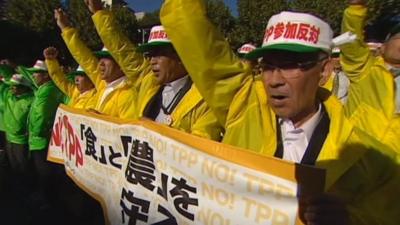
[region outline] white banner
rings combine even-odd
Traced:
[[[203,139],[148,121],[130,122],[83,112],[63,106],[58,109],[54,125],[52,139],[49,148],[48,159],[53,162],[64,163],[67,173],[79,186],[101,202],[107,223],[112,225],[131,224],[201,224],[218,225],[263,224],[279,225],[302,224],[297,217],[298,205],[296,196],[300,189],[302,194],[322,192],[324,180],[324,170],[301,166],[270,157],[265,157],[237,148]]]

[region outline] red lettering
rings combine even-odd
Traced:
[[[319,39],[320,32],[320,28],[318,26],[318,28],[314,26],[311,26],[310,30],[309,35],[308,41],[314,43],[314,44],[318,43]]]
[[[267,29],[265,33],[264,40],[263,42],[267,42],[269,38],[273,33],[274,29],[274,26],[271,26],[271,27]]]
[[[283,35],[285,30],[285,26],[284,23],[281,22],[281,23],[276,24],[274,32],[274,40],[279,38]]]
[[[309,31],[310,26],[309,24],[305,24],[301,23],[299,27],[298,32],[296,36],[296,39],[305,41],[309,41],[308,40],[307,36]]]
[[[60,146],[61,142],[61,130],[62,128],[60,123],[62,118],[58,117],[58,122],[56,118],[55,123],[53,130],[52,129],[52,134],[50,142],[50,146],[54,145],[56,146]]]
[[[294,39],[296,36],[298,24],[293,24],[289,22],[286,24],[285,35],[284,33],[284,38],[290,39]]]
[[[77,167],[83,165],[83,155],[79,140],[72,126],[69,122],[68,118],[65,114],[62,118],[58,117],[54,126],[52,133],[51,141],[51,145],[53,145],[61,148],[61,150],[66,156],[70,160],[72,160],[72,157],[75,156],[75,164]]]

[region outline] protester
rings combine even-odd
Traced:
[[[36,199],[31,202],[37,205],[37,210],[48,209],[51,205],[56,203],[50,201],[54,200],[52,196],[54,188],[54,176],[56,165],[47,161],[47,153],[54,120],[57,108],[63,99],[63,95],[51,80],[45,62],[41,60],[37,60],[34,66],[25,70],[34,81],[38,88],[35,92],[35,97],[32,103],[28,118],[29,148],[30,159],[34,169],[34,174],[37,187],[36,194],[32,197]]]
[[[1,192],[3,182],[2,181],[5,176],[7,165],[8,164],[7,159],[6,150],[5,152],[6,146],[6,136],[3,117],[4,113],[5,103],[5,97],[7,94],[8,90],[8,86],[4,81],[10,79],[14,72],[14,70],[11,66],[3,64],[0,64],[0,190]]]
[[[193,84],[188,74],[179,57],[175,51],[162,26],[154,26],[151,30],[148,43],[142,45],[138,47],[131,43],[118,27],[114,17],[111,12],[103,9],[102,4],[100,0],[90,0],[86,2],[91,12],[94,13],[93,18],[96,28],[105,45],[127,75],[137,88],[139,93],[138,98],[138,113],[139,117],[146,117],[158,122],[195,135],[215,140],[220,140],[222,131],[221,127],[217,122],[216,118],[203,99],[197,89]],[[145,59],[144,54],[149,58]]]
[[[136,113],[136,103],[137,93],[128,82],[126,77],[121,69],[106,49],[93,53],[91,51],[79,38],[77,30],[71,27],[70,23],[66,14],[60,9],[58,9],[54,12],[57,24],[62,31],[62,36],[66,44],[74,58],[85,71],[94,84],[97,91],[97,101],[95,109],[98,112],[110,116],[126,119],[133,119],[137,118]]]
[[[7,145],[6,150],[11,169],[15,187],[22,191],[20,194],[27,195],[31,193],[30,186],[32,186],[30,174],[29,153],[27,120],[31,105],[34,99],[33,86],[28,79],[24,78],[21,74],[14,74],[10,79],[5,81],[9,86],[5,94],[1,96],[2,100],[4,103],[4,124],[6,133]]]
[[[256,48],[253,44],[249,43],[246,43],[239,48],[237,52],[238,57],[240,58],[242,62],[250,65],[253,70],[254,75],[257,75],[261,73],[260,67],[259,66],[258,59],[251,59],[251,60],[247,58],[248,54],[252,51],[256,49]]]
[[[50,76],[53,81],[57,86],[65,95],[69,97],[68,105],[75,108],[86,109],[94,109],[97,101],[96,97],[96,90],[94,87],[94,85],[83,70],[79,66],[76,71],[71,72],[65,75],[57,60],[58,53],[57,49],[53,47],[49,47],[44,50],[44,55]],[[69,75],[74,82],[72,83],[67,79]]]
[[[332,84],[332,88],[331,90],[333,95],[335,96],[344,104],[346,103],[348,95],[348,90],[350,83],[349,79],[347,77],[343,71],[340,62],[340,48],[336,47],[332,50],[332,54],[331,56],[333,64]]]
[[[2,96],[4,103],[4,122],[7,140],[7,153],[12,169],[18,173],[27,172],[28,166],[28,155],[29,151],[28,144],[27,118],[30,110],[30,107],[34,99],[33,86],[29,81],[20,74],[14,74],[10,79],[5,81],[10,86],[6,94]]]
[[[3,194],[6,194],[7,183],[9,175],[9,165],[6,152],[6,135],[3,116],[4,116],[5,103],[5,99],[8,92],[9,86],[4,82],[10,79],[14,72],[14,70],[10,65],[0,64],[0,198],[2,198]],[[2,61],[4,60],[0,60],[0,62]]]
[[[326,169],[325,194],[310,196],[304,199],[300,190],[300,201],[304,203],[300,216],[305,224],[396,224],[400,219],[398,214],[397,191],[399,184],[399,168],[393,161],[395,154],[386,147],[354,126],[346,119],[340,102],[334,97],[329,96],[319,86],[324,84],[331,72],[329,56],[331,52],[332,32],[328,24],[318,18],[306,13],[283,12],[270,18],[266,30],[263,47],[251,52],[251,58],[263,57],[262,64],[263,71],[262,80],[253,78],[249,67],[239,62],[223,37],[206,17],[205,6],[202,0],[181,1],[177,0],[166,0],[160,12],[161,21],[173,44],[194,82],[226,130],[223,142],[248,149],[261,154]],[[276,27],[284,27],[283,32],[273,32]]]
[[[344,11],[342,32],[350,31],[358,36],[356,41],[341,47],[341,62],[343,70],[351,82],[348,99],[345,108],[346,114],[356,126],[360,127],[364,131],[395,150],[400,154],[400,119],[399,115],[400,111],[400,71],[400,21],[394,21],[388,24],[388,30],[385,41],[381,47],[381,55],[375,56],[364,42],[364,26],[367,16],[366,0],[349,0],[349,7]]]

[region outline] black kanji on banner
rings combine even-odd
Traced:
[[[129,157],[127,168],[125,174],[127,181],[133,184],[139,184],[151,191],[153,191],[155,187],[153,183],[155,180],[154,172],[155,168],[153,158],[153,150],[147,142],[139,142],[139,140],[133,140],[131,153]]]
[[[86,145],[85,154],[92,157],[97,161],[96,151],[95,144],[96,140],[97,142],[97,138],[96,136],[93,132],[91,127],[89,126],[85,131],[85,125],[81,124],[81,137],[82,141],[84,136],[86,140]]]
[[[170,190],[169,192],[172,197],[175,208],[181,215],[193,221],[194,221],[194,215],[188,211],[189,205],[198,206],[198,199],[189,197],[189,193],[197,194],[197,190],[196,188],[188,185],[186,180],[182,178],[178,180],[172,176],[172,183],[175,187]],[[168,180],[169,178],[167,174],[161,173],[161,187],[157,187],[157,194],[164,198],[164,199],[168,201]]]
[[[148,220],[148,216],[150,204],[150,202],[139,198],[134,197],[134,193],[123,188],[121,196],[120,205],[122,208],[122,222],[128,221],[128,225],[136,225],[136,222],[139,221],[147,222]],[[124,203],[128,200],[128,204]],[[128,217],[128,219],[125,218]]]
[[[92,157],[95,160],[102,164],[106,165],[110,164],[114,167],[118,169],[119,169],[123,168],[121,164],[117,162],[117,159],[121,158],[122,154],[119,152],[114,150],[112,146],[106,146],[100,145],[100,151],[97,151],[96,146],[96,144],[97,138],[93,131],[91,127],[89,126],[86,128],[84,124],[81,124],[81,139],[84,140],[85,138],[86,144],[85,155]]]
[[[171,195],[174,199],[174,205],[177,211],[183,216],[193,221],[194,219],[194,214],[191,213],[186,210],[188,210],[188,206],[191,205],[198,206],[198,199],[189,197],[189,192],[194,193],[194,195],[197,191],[195,187],[192,187],[188,185],[186,180],[182,178],[179,180],[172,178],[172,183],[176,185],[175,186],[170,192]]]

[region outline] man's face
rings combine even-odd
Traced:
[[[392,66],[400,67],[400,33],[399,33],[395,35],[382,45],[381,49],[383,57],[387,63],[394,65]]]
[[[86,91],[90,90],[95,87],[94,86],[92,82],[87,76],[83,75],[77,75],[74,80],[78,90],[82,93]]]
[[[319,86],[326,82],[327,71],[322,71],[326,68],[327,56],[323,56],[318,53],[296,53],[285,51],[271,51],[264,56],[261,65],[263,72],[263,79],[268,99],[268,104],[279,117],[292,120],[295,123],[315,111],[317,102],[316,97]]]
[[[50,79],[48,73],[44,72],[35,72],[37,73],[33,73],[33,77],[37,85],[40,86],[45,83],[49,81]]]
[[[101,75],[101,79],[109,83],[121,77],[122,73],[123,74],[119,66],[113,59],[107,58],[101,58],[99,62],[98,67],[100,71]]]
[[[159,84],[163,84],[171,82],[182,77],[186,75],[187,73],[184,67],[175,51],[170,47],[159,47],[155,48],[148,52],[148,57],[150,57],[151,66],[152,70],[156,77]]]

